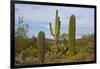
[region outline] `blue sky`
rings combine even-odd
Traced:
[[[55,6],[51,6],[39,5],[35,5],[31,4],[33,5],[23,4],[15,4],[15,26],[16,24],[15,28],[17,28],[18,24],[18,18],[19,16],[23,16],[24,24],[28,24],[29,26],[27,34],[30,37],[34,36],[33,35],[37,37],[39,32],[40,31],[44,31],[46,36],[46,38],[53,38],[50,33],[49,26],[49,21],[50,23],[51,21],[54,28],[55,14],[57,8],[58,10],[58,15],[59,15],[61,19],[60,18],[61,22],[61,30],[60,28],[61,34],[64,33],[68,33],[69,19],[69,18],[72,14],[75,15],[76,19],[76,38],[78,38],[82,36],[82,35],[86,35],[89,34],[94,33],[94,9],[92,8],[85,8],[71,7]]]

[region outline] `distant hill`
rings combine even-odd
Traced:
[[[46,41],[49,43],[53,43],[54,41],[54,40],[47,38],[46,37]]]

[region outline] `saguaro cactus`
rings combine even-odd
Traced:
[[[50,24],[49,22],[50,31],[51,35],[55,38],[55,44],[57,47],[58,41],[58,37],[60,34],[60,17],[58,15],[58,10],[56,10],[56,14],[55,21],[55,28],[53,33],[51,22]]]
[[[37,50],[38,54],[37,52],[38,55],[39,63],[44,63],[45,50],[45,33],[41,31],[40,31],[38,35],[37,44]]]
[[[69,40],[69,55],[74,55],[75,53],[75,22],[76,24],[75,16],[73,15],[70,16],[69,27],[69,32],[68,36]]]

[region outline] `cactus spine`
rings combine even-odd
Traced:
[[[69,27],[69,32],[68,36],[69,40],[69,55],[74,55],[75,53],[75,22],[76,24],[75,16],[73,15],[70,16]]]
[[[58,10],[56,10],[56,14],[55,21],[55,25],[54,32],[53,32],[51,23],[49,23],[50,31],[51,35],[55,38],[55,44],[57,47],[58,41],[58,37],[60,34],[60,17],[58,15]]]
[[[39,61],[40,65],[42,63],[44,63],[45,51],[45,33],[41,31],[40,31],[38,35],[37,44],[38,54],[37,52]]]

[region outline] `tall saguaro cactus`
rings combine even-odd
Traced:
[[[69,32],[68,36],[69,40],[68,39],[69,43],[69,55],[74,55],[75,53],[75,26],[76,20],[74,15],[72,15],[70,16],[69,27]]]
[[[37,52],[39,61],[40,65],[42,63],[44,63],[45,51],[45,33],[41,31],[40,31],[38,35],[37,44],[38,54]]]
[[[56,15],[55,20],[55,24],[54,33],[53,31],[51,23],[49,23],[50,31],[51,35],[55,38],[55,44],[57,47],[58,41],[58,37],[60,34],[60,17],[58,15],[58,10],[56,10]]]

